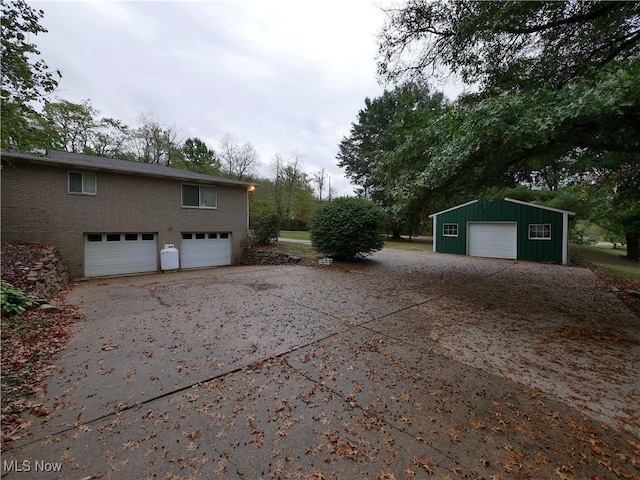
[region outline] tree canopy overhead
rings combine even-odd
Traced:
[[[55,90],[61,75],[59,70],[50,71],[43,59],[39,58],[40,53],[35,44],[31,43],[32,37],[48,31],[38,23],[44,14],[42,10],[34,10],[22,0],[2,1],[1,10],[1,87],[0,91],[1,101],[2,130],[1,135],[2,147],[26,149],[31,146],[29,131],[30,118],[34,113],[34,103],[38,103]]]
[[[520,183],[544,185],[547,189],[578,183],[600,191],[596,196],[615,209],[627,235],[629,256],[637,258],[640,235],[640,151],[640,2],[500,2],[408,0],[401,8],[387,10],[388,19],[379,37],[378,69],[382,79],[392,83],[413,79],[424,83],[453,73],[475,89],[475,93],[461,96],[439,115],[424,122],[381,157],[375,168],[385,174],[385,189],[394,201],[407,204],[419,200],[428,204],[434,200],[457,195],[475,196],[492,187],[511,187]]]
[[[388,21],[382,31],[379,46],[379,73],[389,81],[408,75],[419,76],[432,75],[442,68],[460,76],[466,84],[478,84],[482,89],[529,88],[560,88],[576,78],[598,71],[610,63],[627,61],[638,56],[640,41],[640,2],[565,1],[547,2],[494,2],[409,0],[403,8],[389,11]]]

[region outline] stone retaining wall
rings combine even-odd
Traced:
[[[59,257],[58,250],[54,247],[49,247],[44,254],[40,261],[35,263],[27,275],[27,282],[34,285],[35,291],[34,293],[37,298],[44,299],[50,299],[65,289],[69,283],[69,276],[67,270]]]
[[[274,249],[261,248],[253,246],[246,246],[243,251],[241,262],[242,265],[255,265],[259,264],[268,265],[297,264],[301,262],[301,258],[300,257],[281,252]]]

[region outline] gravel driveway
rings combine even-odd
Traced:
[[[58,360],[41,402],[48,416],[32,418],[31,434],[3,455],[2,473],[12,478],[344,478],[466,478],[640,478],[640,321],[611,293],[601,288],[587,269],[384,249],[366,262],[325,267],[236,267],[86,281],[75,286],[65,300],[80,307],[89,321],[76,325],[71,343]],[[17,470],[21,464],[29,467],[28,477]]]

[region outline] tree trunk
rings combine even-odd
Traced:
[[[398,229],[394,228],[393,229],[392,239],[398,240],[401,239],[400,231]]]
[[[631,260],[640,260],[640,216],[635,216],[623,223],[623,225],[627,247],[627,258]]]
[[[626,232],[625,236],[627,245],[627,258],[631,260],[640,260],[640,232]]]

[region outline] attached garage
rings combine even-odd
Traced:
[[[506,198],[495,200],[476,200],[430,215],[433,222],[433,247],[436,252],[484,257],[567,264],[568,258],[569,221],[575,214],[571,212]]]
[[[158,257],[156,235],[155,233],[91,233],[85,235],[84,248],[85,277],[91,277],[152,272],[157,270],[157,261]]]
[[[231,238],[231,234],[227,232],[210,232],[208,233],[183,233],[182,238],[180,252],[180,264],[181,268],[211,267],[216,266],[231,265],[232,243]]]

